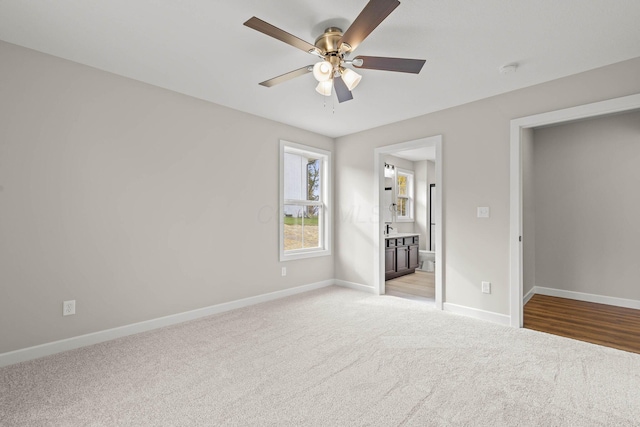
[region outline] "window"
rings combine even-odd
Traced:
[[[331,184],[330,179],[331,153],[323,150],[289,142],[281,141],[280,148],[280,213],[280,261],[326,255],[330,255],[330,231],[331,221],[329,201]]]
[[[414,219],[414,175],[412,171],[405,170],[398,168],[396,168],[396,218],[397,222],[412,222]]]

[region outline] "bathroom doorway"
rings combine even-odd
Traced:
[[[374,156],[377,187],[377,205],[379,209],[379,219],[375,233],[376,261],[375,288],[379,293],[427,301],[441,309],[444,291],[442,217],[442,136],[436,136],[377,148]]]

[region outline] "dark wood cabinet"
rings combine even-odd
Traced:
[[[401,273],[409,269],[408,247],[404,246],[396,247],[396,272]]]
[[[415,235],[416,236],[389,238],[385,238],[385,280],[408,274],[414,273],[419,264],[419,236]]]
[[[408,258],[408,267],[415,270],[419,265],[419,246],[417,245],[412,245],[408,246],[408,253],[409,251]]]
[[[396,255],[396,249],[394,248],[387,248],[385,251],[385,275],[395,273]]]

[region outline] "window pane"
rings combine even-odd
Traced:
[[[303,196],[306,186],[303,171],[303,160],[301,156],[297,154],[288,153],[284,153],[284,198],[292,200],[303,200],[307,199]]]
[[[305,216],[303,219],[304,232],[303,237],[303,248],[316,248],[320,247],[320,227],[321,207],[319,206],[307,206],[306,209]]]
[[[306,181],[307,189],[306,200],[313,201],[319,201],[321,192],[321,159],[307,159],[307,166]]]
[[[401,217],[407,216],[407,199],[402,198],[398,198],[398,204],[397,202],[398,207],[397,214]]]
[[[405,175],[399,174],[397,183],[398,185],[398,195],[401,196],[407,196],[407,176]]]
[[[284,251],[299,249],[304,249],[317,248],[321,246],[320,229],[322,210],[320,206],[284,205]]]
[[[285,251],[302,248],[302,207],[293,205],[284,205],[284,249]]]
[[[284,152],[284,198],[287,200],[302,200],[319,201],[321,196],[321,181],[322,163],[320,159],[311,158],[307,156],[299,154]]]

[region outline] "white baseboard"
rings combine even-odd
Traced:
[[[598,303],[603,304],[627,308],[640,309],[640,301],[636,300],[619,298],[593,294],[571,291],[536,286],[531,290],[535,294],[540,294],[550,296],[572,299],[581,301]]]
[[[70,338],[0,354],[0,367],[34,359],[110,340],[192,320],[211,315],[270,301],[330,286],[335,284],[334,280],[323,281],[301,286],[242,299],[163,317],[101,331]]]
[[[536,287],[535,286],[524,296],[523,301],[523,306],[526,305],[526,304],[535,294]]]
[[[507,326],[509,326],[511,320],[510,316],[501,314],[454,304],[445,302],[443,305],[444,312],[445,311],[478,319],[492,322]]]
[[[334,284],[338,286],[352,289],[373,294],[377,294],[374,287],[372,286],[360,284],[358,283],[341,280],[334,280]]]

